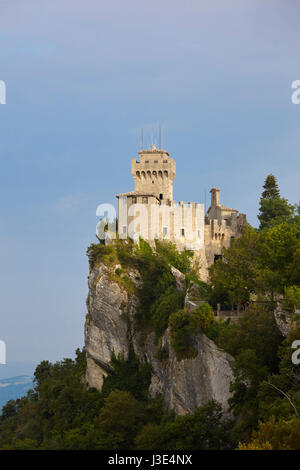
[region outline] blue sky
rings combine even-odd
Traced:
[[[250,223],[255,224],[261,187],[267,174],[273,172],[278,178],[282,195],[292,202],[299,201],[300,106],[291,104],[291,82],[300,78],[299,46],[300,42],[299,2],[290,0],[204,1],[153,0],[149,2],[114,0],[107,2],[99,0],[0,0],[0,77],[7,85],[7,105],[0,105],[0,284],[1,288],[0,319],[0,339],[7,341],[7,361],[26,361],[55,360],[72,355],[77,346],[82,346],[88,266],[84,250],[94,238],[97,204],[115,201],[115,194],[133,189],[130,171],[130,160],[139,150],[139,130],[142,126],[150,144],[152,130],[163,116],[165,124],[165,147],[176,160],[177,170],[174,195],[176,200],[204,202],[204,194],[213,186],[221,187],[221,202],[247,213]]]

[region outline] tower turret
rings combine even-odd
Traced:
[[[161,149],[157,149],[154,144],[150,150],[141,150],[139,153],[139,161],[132,159],[131,172],[135,182],[135,191],[139,192],[152,193],[156,195],[156,197],[165,202],[173,201],[173,184],[176,174],[176,163],[169,155],[169,153]]]
[[[210,190],[211,196],[211,206],[219,206],[220,204],[220,189],[215,187]]]

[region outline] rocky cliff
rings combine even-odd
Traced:
[[[112,353],[118,354],[122,353],[128,358],[129,344],[133,345],[135,353],[141,361],[148,361],[152,368],[152,375],[150,391],[152,397],[159,393],[163,394],[166,406],[179,414],[190,412],[196,407],[204,404],[211,399],[217,400],[226,411],[228,407],[227,401],[230,395],[229,388],[233,378],[231,366],[233,360],[231,356],[219,348],[202,333],[193,336],[193,346],[196,352],[195,357],[178,360],[170,342],[170,333],[167,328],[162,338],[160,346],[167,352],[168,357],[162,360],[158,359],[158,350],[154,340],[154,333],[150,333],[142,338],[135,326],[135,314],[139,299],[127,286],[131,284],[138,287],[141,281],[138,272],[133,269],[126,272],[126,284],[115,275],[118,265],[108,265],[101,263],[92,268],[89,275],[89,293],[87,301],[88,313],[86,317],[85,332],[85,344],[87,356],[87,365],[86,380],[88,385],[101,390],[103,378],[108,372]],[[176,285],[179,290],[183,289],[184,277],[179,271],[172,269],[172,273],[176,280]]]

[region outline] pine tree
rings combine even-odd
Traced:
[[[280,197],[280,194],[276,178],[273,174],[269,174],[266,179],[265,182],[264,187],[263,185],[264,190],[262,194],[262,198],[266,199],[277,198],[275,197]]]
[[[273,174],[269,174],[266,179],[263,188],[264,190],[261,195],[259,213],[258,218],[260,222],[260,229],[272,227],[279,224],[283,222],[290,221],[293,216],[295,210],[295,206],[289,204],[287,200],[280,197],[280,193],[276,179]]]

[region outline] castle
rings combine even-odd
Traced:
[[[134,179],[134,191],[118,194],[118,232],[120,239],[129,237],[134,240],[138,240],[140,236],[151,243],[156,239],[164,239],[174,242],[179,250],[189,249],[194,251],[194,259],[199,261],[201,277],[205,280],[207,276],[207,267],[216,261],[221,255],[223,247],[229,247],[232,238],[240,237],[246,224],[246,215],[220,204],[220,188],[211,188],[211,203],[206,213],[203,204],[190,202],[187,204],[183,202],[176,203],[173,199],[173,184],[176,174],[176,164],[167,151],[157,148],[154,144],[150,150],[140,150],[139,155],[139,160],[131,159],[131,173]]]

